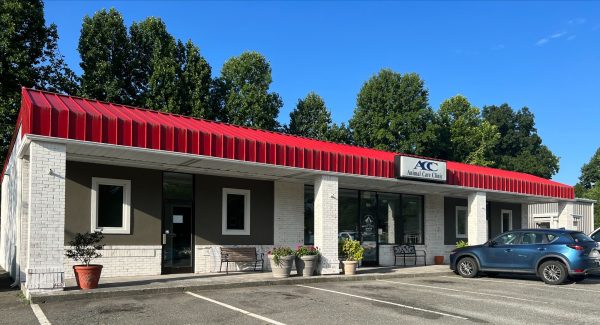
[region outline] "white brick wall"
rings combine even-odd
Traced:
[[[486,208],[486,192],[475,192],[468,195],[468,233],[469,245],[476,245],[485,243],[487,240],[487,231]]]
[[[195,245],[195,273],[202,273],[219,272],[220,262],[220,247],[256,247],[258,254],[263,253],[264,264],[263,269],[265,271],[270,271],[270,266],[267,254],[273,247],[273,245]],[[229,271],[252,270],[255,265],[252,263],[229,263]],[[225,263],[221,271],[225,272]]]
[[[521,229],[525,229],[530,228],[532,227],[529,225],[529,214],[528,216],[529,210],[529,204],[523,203],[521,205]]]
[[[18,239],[18,224],[19,217],[18,215],[19,209],[17,208],[18,204],[20,185],[18,179],[19,175],[17,166],[19,160],[17,155],[22,145],[21,130],[19,129],[8,163],[2,183],[2,208],[0,212],[0,264],[14,279],[18,271],[17,249]]]
[[[575,227],[573,227],[573,223],[574,203],[572,202],[567,202],[563,201],[558,203],[558,226],[559,228],[563,227],[570,230],[575,230]]]
[[[319,247],[321,253],[320,264],[318,270],[320,274],[339,274],[338,245],[338,181],[337,177],[329,176],[320,176],[315,181],[314,220],[315,246]]]
[[[162,245],[107,245],[100,251],[102,257],[92,260],[91,264],[99,264],[103,265],[102,273],[101,277],[137,276],[156,275],[161,275],[161,267]],[[64,258],[65,278],[74,278],[72,266],[78,263],[70,259]],[[64,250],[70,248],[65,245]]]
[[[34,291],[61,290],[64,286],[64,267],[63,263],[64,245],[65,195],[66,149],[65,144],[31,141],[30,146],[29,210],[27,260],[27,271],[26,288],[29,292]]]
[[[304,185],[300,183],[278,182],[274,182],[274,246],[288,246],[294,249],[298,244],[303,244],[304,236]]]
[[[28,237],[28,224],[29,220],[28,216],[29,208],[29,186],[28,188],[29,180],[29,157],[23,157],[21,164],[21,171],[22,183],[23,185],[21,191],[21,207],[20,211],[21,215],[20,237],[19,257],[21,269],[20,280],[22,283],[26,282],[27,249]]]

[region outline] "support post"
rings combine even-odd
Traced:
[[[573,226],[574,203],[567,201],[562,201],[558,203],[558,227],[563,228],[569,230],[576,230]]]
[[[27,271],[25,287],[27,296],[34,292],[43,292],[63,290],[64,286],[64,263],[65,199],[66,153],[66,145],[57,143],[31,141],[30,146],[30,172],[29,183],[28,230],[26,255]]]
[[[468,241],[469,245],[476,245],[485,243],[487,241],[486,196],[486,192],[475,192],[468,195]]]
[[[314,207],[314,220],[315,246],[319,247],[321,253],[318,271],[321,274],[340,274],[338,255],[338,182],[337,177],[331,176],[320,176],[315,179],[314,188],[315,192]]]

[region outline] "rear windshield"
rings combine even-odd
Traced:
[[[571,233],[571,235],[575,241],[576,242],[592,242],[595,241],[588,236],[583,233],[579,232],[575,232],[577,233]]]

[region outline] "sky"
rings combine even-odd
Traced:
[[[219,75],[223,62],[248,50],[261,52],[271,62],[273,81],[271,90],[280,94],[285,104],[278,118],[281,123],[289,123],[289,114],[299,100],[312,90],[323,97],[336,123],[347,122],[352,115],[361,85],[384,67],[403,73],[417,72],[424,80],[429,91],[431,108],[437,109],[442,101],[457,94],[465,95],[476,107],[506,103],[517,109],[527,106],[535,115],[537,129],[545,144],[560,158],[560,171],[552,179],[571,185],[577,183],[582,165],[588,161],[600,145],[600,2],[519,2],[515,1],[503,2],[408,2],[266,1],[209,2],[205,1],[49,1],[45,3],[46,22],[58,24],[60,50],[70,67],[81,74],[77,45],[83,17],[104,8],[114,7],[121,12],[127,25],[150,16],[160,17],[164,20],[170,33],[182,40],[192,39],[213,68],[213,76]]]

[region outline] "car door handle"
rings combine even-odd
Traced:
[[[510,252],[513,250],[509,248],[510,249],[505,249],[505,252]]]
[[[545,248],[538,248],[538,251],[544,251],[547,249]]]

